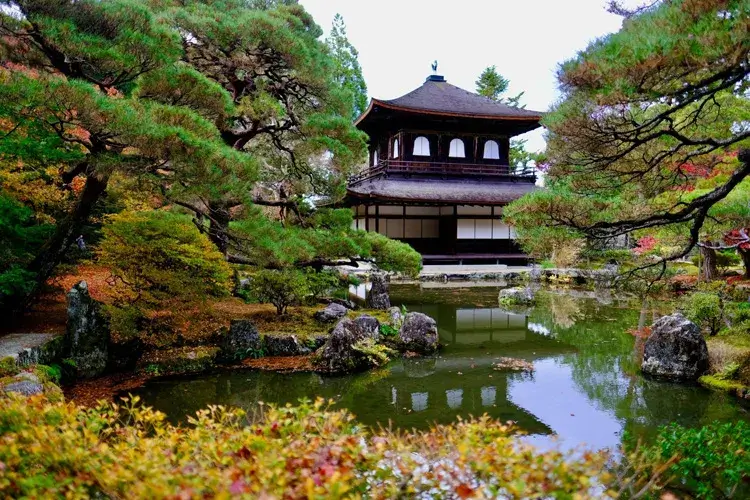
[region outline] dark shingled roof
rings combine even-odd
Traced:
[[[515,200],[537,188],[532,182],[497,182],[472,180],[412,179],[379,179],[369,180],[348,188],[349,197],[359,199],[368,199],[390,201],[471,204],[488,204],[492,205],[505,204]]]
[[[422,86],[398,98],[390,100],[384,100],[372,99],[369,108],[357,119],[358,124],[369,112],[373,106],[380,106],[393,109],[459,116],[501,119],[539,121],[543,113],[509,106],[495,101],[491,99],[465,90],[448,83],[442,77],[434,76],[428,78]]]

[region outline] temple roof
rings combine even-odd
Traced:
[[[536,186],[530,182],[490,182],[486,180],[472,180],[460,179],[454,180],[432,179],[399,179],[377,178],[348,187],[348,197],[360,200],[376,200],[394,202],[407,202],[430,203],[461,204],[469,205],[476,204],[501,205],[515,200],[526,194],[535,190]]]
[[[377,106],[395,110],[450,116],[507,120],[540,121],[543,113],[509,106],[480,95],[470,92],[448,83],[441,76],[433,75],[426,80],[422,86],[400,97],[390,100],[372,99],[368,108],[354,123],[358,124],[364,120],[373,108]]]

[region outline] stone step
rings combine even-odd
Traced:
[[[25,366],[31,364],[47,364],[51,363],[62,356],[63,352],[63,337],[60,335],[45,333],[15,333],[0,337],[0,360],[9,357],[13,358],[18,365]]]

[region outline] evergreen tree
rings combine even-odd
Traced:
[[[337,13],[333,19],[331,32],[326,42],[332,53],[335,65],[334,70],[334,79],[344,88],[351,92],[353,100],[352,119],[356,119],[366,110],[368,102],[367,88],[358,59],[358,50],[348,41],[345,24],[342,16]]]
[[[3,64],[0,82],[0,114],[6,129],[0,152],[6,159],[19,161],[32,166],[49,165],[52,160],[60,166],[56,183],[64,188],[79,178],[81,186],[71,207],[57,222],[54,233],[36,253],[25,269],[35,277],[36,285],[29,291],[33,292],[50,276],[102,198],[113,175],[118,172],[140,175],[154,175],[161,169],[187,175],[209,174],[218,168],[228,172],[251,170],[252,163],[218,141],[218,131],[206,118],[187,106],[171,106],[138,97],[134,90],[141,76],[175,65],[181,53],[180,41],[175,31],[164,25],[143,3],[130,0],[109,1],[2,1]]]
[[[482,95],[496,101],[502,101],[502,96],[507,90],[510,82],[496,71],[496,66],[492,65],[484,69],[475,83],[478,94]]]
[[[552,226],[594,239],[606,239],[636,231],[673,226],[679,231],[679,244],[664,259],[683,257],[696,245],[705,245],[704,236],[713,213],[719,215],[721,205],[750,173],[750,129],[746,126],[750,110],[747,92],[750,87],[750,38],[746,35],[750,6],[746,1],[669,0],[629,15],[620,31],[595,42],[575,58],[563,64],[558,74],[564,98],[544,120],[548,130],[548,177],[553,188],[518,201],[508,212],[512,220],[526,220],[526,227]],[[704,172],[700,177],[713,179],[713,186],[696,184],[696,169]],[[727,164],[726,157],[738,158]]]
[[[333,78],[334,63],[313,19],[295,2],[268,2],[256,9],[244,0],[228,0],[168,2],[137,0],[0,0],[0,120],[3,191],[0,195],[35,205],[40,218],[54,223],[52,234],[40,245],[27,247],[17,261],[32,286],[24,286],[15,306],[23,305],[49,278],[94,214],[136,206],[150,209],[165,203],[189,209],[197,226],[227,259],[247,262],[247,256],[234,255],[256,236],[231,223],[257,214],[252,205],[264,205],[282,210],[279,225],[324,233],[328,228],[312,228],[308,199],[314,195],[340,196],[348,173],[366,152],[365,137],[350,124],[351,96]],[[24,179],[33,181],[41,193],[64,193],[49,197],[55,210],[41,202],[46,195],[25,196]],[[27,227],[35,221],[23,214],[13,224]],[[119,201],[106,199],[108,191],[124,198]],[[328,159],[323,166],[317,161],[322,155]],[[305,263],[279,256],[295,265]]]
[[[510,106],[524,108],[520,104],[520,100],[524,93],[522,92],[515,96],[509,97],[503,96],[509,87],[510,81],[498,73],[495,65],[485,68],[475,83],[477,93],[498,102],[504,103]],[[527,151],[525,145],[527,141],[522,139],[512,139],[510,142],[509,158],[512,169],[517,172],[527,171],[533,167],[531,163],[536,162],[538,158],[538,154]]]

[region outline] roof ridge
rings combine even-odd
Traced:
[[[429,111],[479,116],[513,119],[540,119],[543,113],[515,106],[510,105],[462,88],[446,81],[433,81],[428,79],[421,85],[415,89],[397,98],[385,100],[373,99],[373,101],[401,108],[422,111]]]

